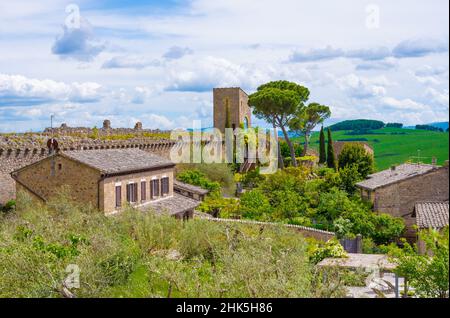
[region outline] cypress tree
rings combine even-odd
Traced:
[[[326,152],[325,139],[323,127],[322,125],[320,132],[319,143],[320,147],[319,152],[319,164],[324,164],[327,160]]]
[[[331,131],[328,127],[328,139],[327,164],[329,168],[332,168],[336,170],[336,162],[334,152],[333,143],[332,138]]]

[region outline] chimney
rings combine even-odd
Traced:
[[[106,119],[103,121],[103,129],[111,129],[111,124],[110,120]]]

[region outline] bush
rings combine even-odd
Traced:
[[[338,158],[338,165],[339,169],[343,169],[346,167],[356,166],[356,168],[362,179],[366,178],[370,174],[374,171],[374,162],[373,155],[369,154],[365,149],[363,145],[359,143],[346,143],[343,148]]]
[[[186,170],[181,172],[177,174],[177,179],[185,183],[197,186],[199,186],[210,191],[212,195],[215,194],[220,193],[220,188],[221,190],[220,183],[218,182],[213,182],[202,172],[198,170]]]
[[[263,215],[270,215],[272,211],[272,208],[268,199],[261,191],[256,189],[249,191],[243,193],[240,199],[239,209],[243,217],[251,219],[259,220],[263,219]]]
[[[339,288],[332,279],[333,289],[315,280],[309,262],[304,239],[294,231],[280,227],[264,227],[236,224],[227,224],[197,219],[187,222],[130,209],[111,217],[107,217],[90,207],[80,207],[62,197],[53,199],[53,209],[38,205],[21,203],[17,212],[2,219],[0,226],[0,297],[61,297],[62,282],[67,278],[67,264],[76,264],[81,272],[79,288],[68,289],[77,297],[269,297],[309,297],[317,295],[316,287],[327,297],[336,295],[335,290]],[[56,211],[55,207],[63,209],[63,213]]]
[[[235,190],[235,185],[233,168],[227,164],[181,164],[177,166],[177,170],[178,174],[183,174],[183,172],[191,170],[200,172],[205,177],[210,181],[219,183],[221,187],[222,191],[229,195],[234,194]]]
[[[337,240],[333,239],[328,241],[323,245],[318,245],[312,248],[309,252],[310,258],[310,262],[313,264],[317,264],[321,261],[326,258],[345,258],[347,254],[342,246]]]

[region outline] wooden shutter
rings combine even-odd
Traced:
[[[143,181],[141,183],[141,201],[146,201],[146,183],[147,182]]]
[[[122,195],[121,186],[116,186],[115,189],[115,198],[116,208],[121,207],[122,203],[122,200],[121,193]]]
[[[159,197],[160,195],[160,183],[159,179],[154,180],[155,182],[155,196]]]
[[[138,200],[138,185],[139,184],[135,183],[133,185],[133,202],[137,202]]]
[[[127,202],[131,202],[131,184],[127,184],[126,188],[126,192]]]

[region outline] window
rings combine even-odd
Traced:
[[[169,178],[167,177],[165,177],[161,179],[161,192],[164,197],[166,195],[169,194]]]
[[[151,180],[151,199],[153,199],[157,197],[159,197],[159,180],[157,179],[153,179],[155,180]]]
[[[132,183],[127,185],[127,200],[129,203],[133,203],[137,202],[137,191],[138,187],[137,183]]]
[[[115,189],[115,204],[116,208],[120,208],[122,204],[122,199],[121,195],[122,191],[121,190],[121,186],[116,186]]]
[[[62,165],[60,162],[58,165],[58,170],[62,170]]]
[[[141,181],[141,201],[146,201],[146,183],[145,181]]]

